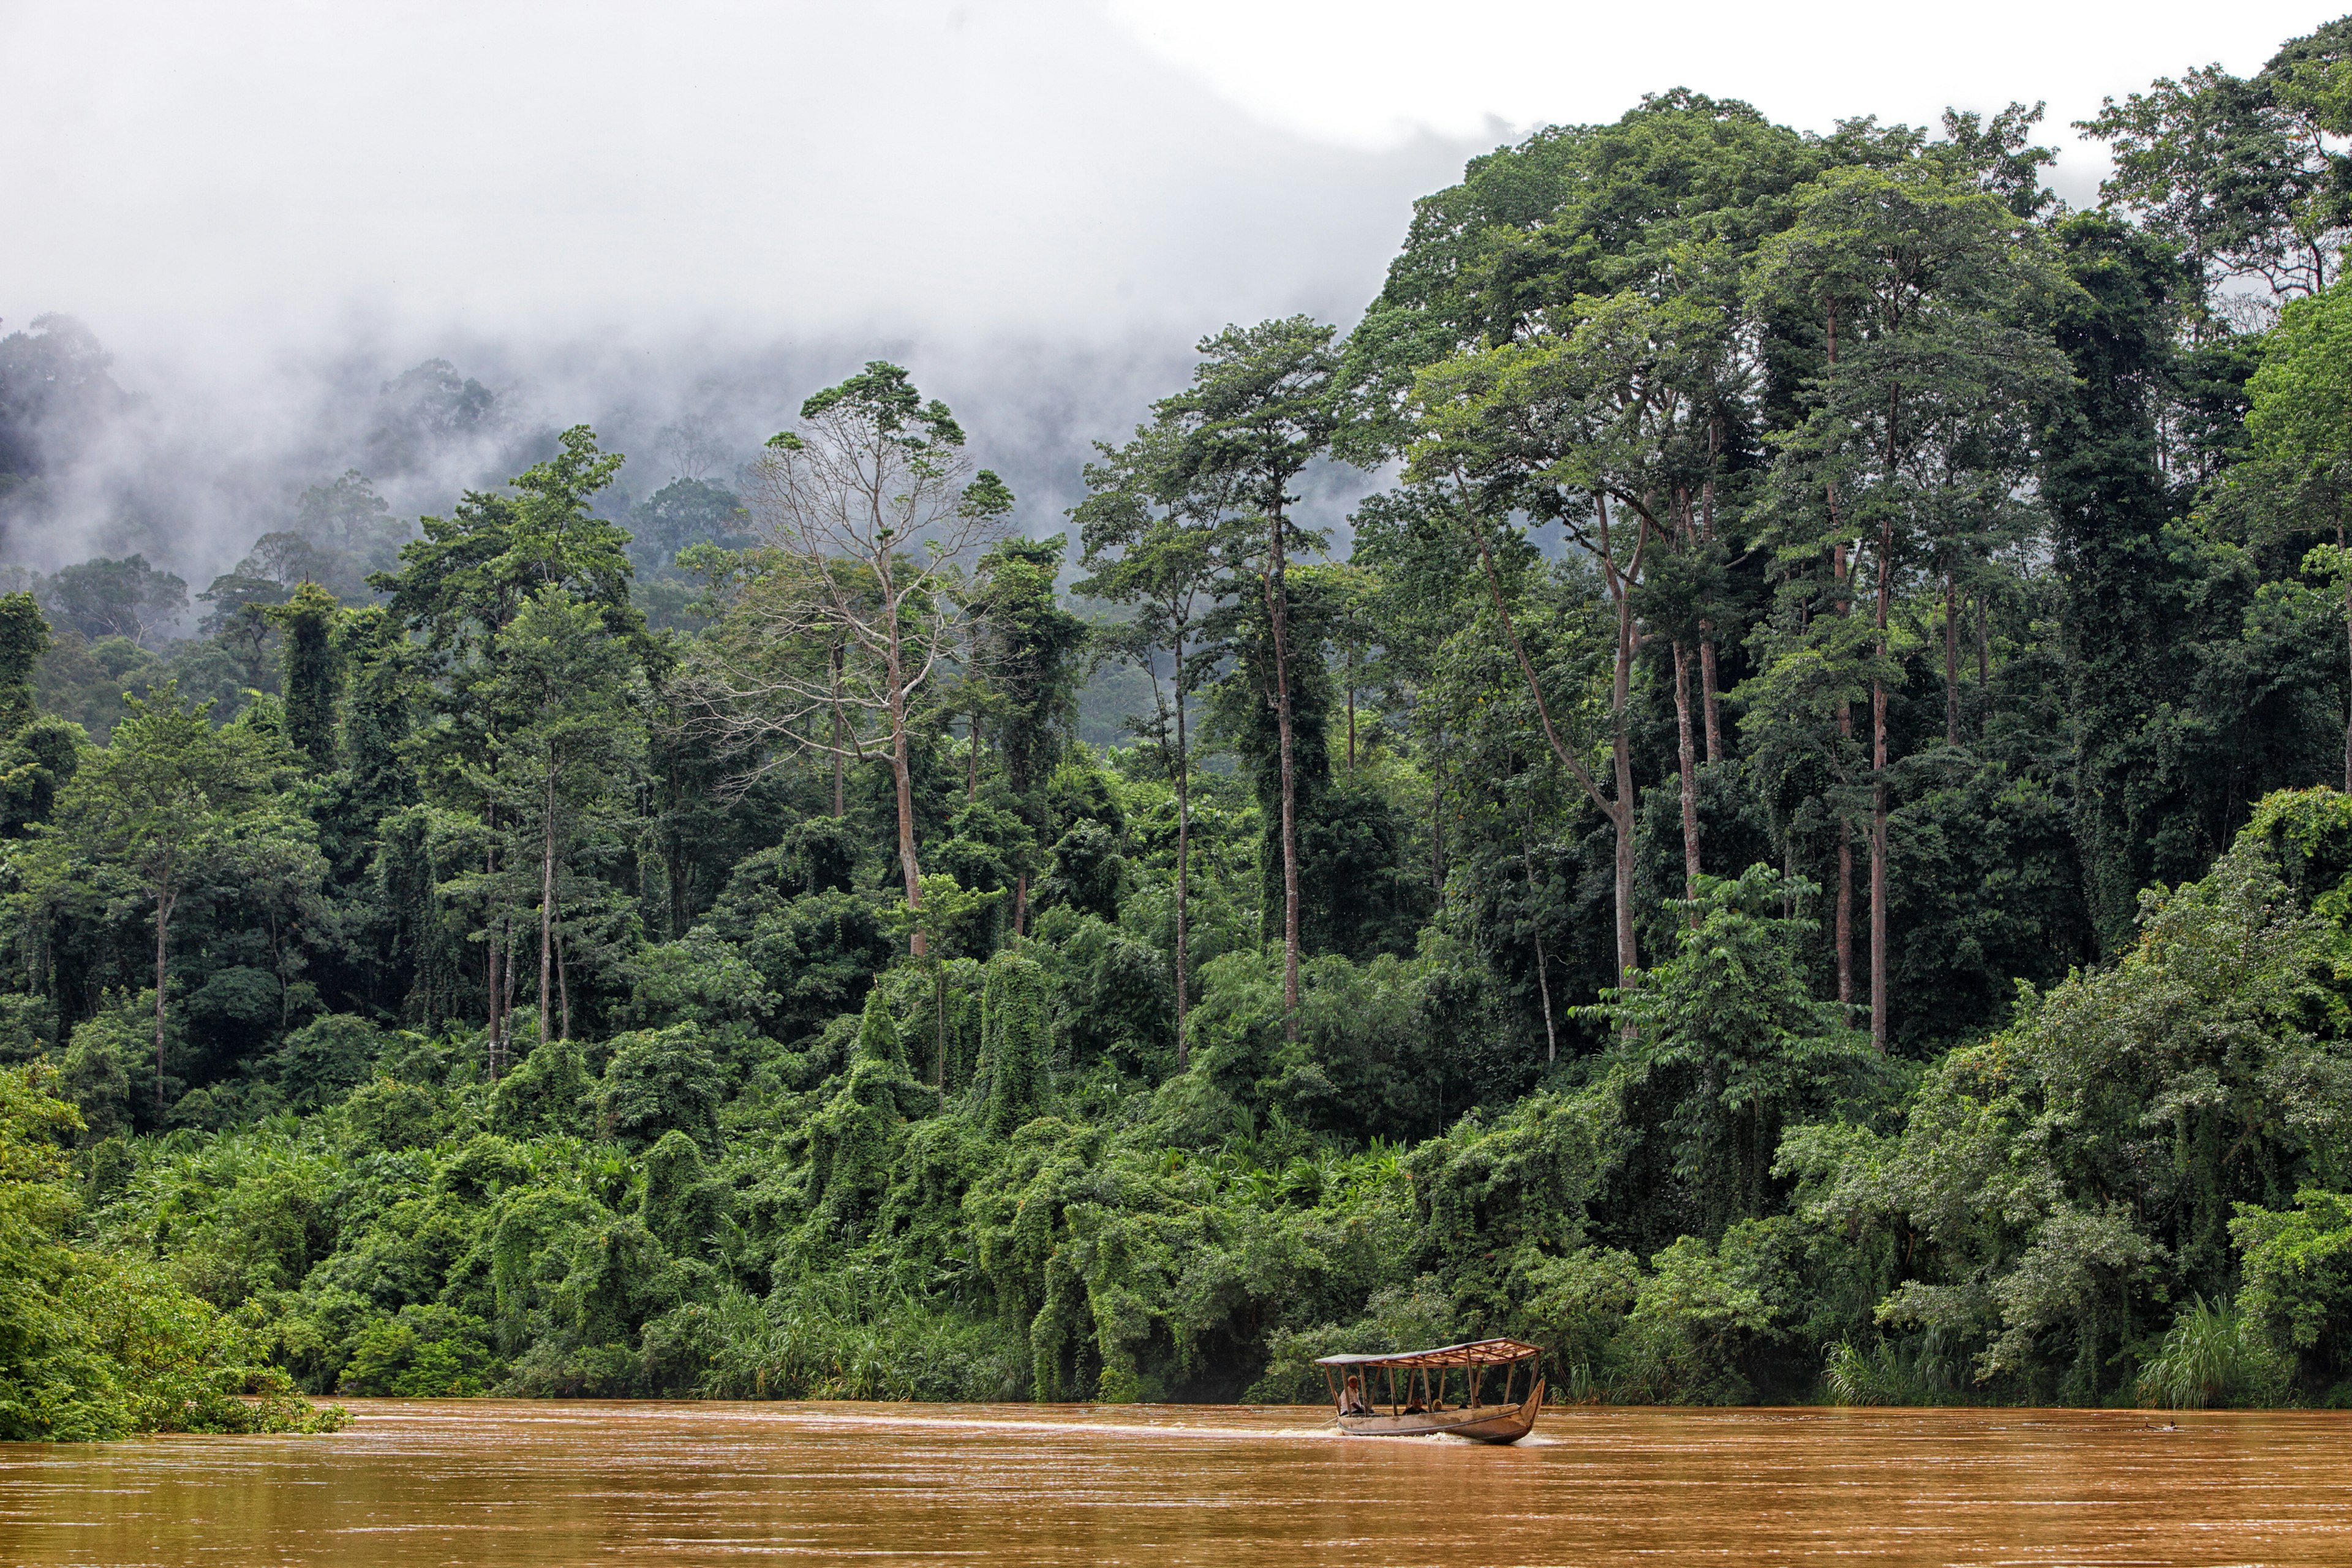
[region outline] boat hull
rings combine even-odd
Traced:
[[[1417,1436],[1439,1435],[1456,1436],[1493,1444],[1508,1444],[1527,1436],[1533,1426],[1545,1393],[1545,1384],[1539,1379],[1527,1398],[1516,1405],[1482,1405],[1457,1409],[1392,1415],[1339,1415],[1336,1422],[1344,1434],[1358,1436]]]

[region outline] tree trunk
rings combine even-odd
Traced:
[[[542,867],[540,932],[540,952],[538,1002],[538,1043],[543,1047],[549,1038],[551,1019],[555,855],[554,813],[554,772],[551,766],[546,776],[543,802]]]
[[[845,815],[845,768],[844,724],[839,694],[844,652],[838,645],[829,650],[833,690],[832,719],[833,816],[838,820]]]
[[[1633,916],[1635,806],[1628,729],[1631,675],[1638,641],[1632,600],[1633,579],[1638,574],[1643,524],[1638,524],[1633,571],[1621,574],[1608,558],[1606,501],[1595,495],[1596,516],[1601,522],[1603,569],[1614,590],[1618,622],[1611,710],[1612,744],[1615,795],[1612,821],[1615,833],[1614,887],[1620,984],[1624,984],[1639,967]]]
[[[979,750],[979,721],[976,711],[968,721],[967,790],[967,804],[977,803],[977,761]]]
[[[1721,731],[1718,695],[1719,689],[1714,619],[1703,615],[1698,621],[1701,683],[1707,763],[1714,764],[1726,756]],[[1715,520],[1715,482],[1712,470],[1720,447],[1720,416],[1709,420],[1709,454],[1710,472],[1702,488],[1701,542],[1712,545]]]
[[[1959,688],[1958,675],[1958,608],[1955,575],[1948,561],[1945,569],[1945,652],[1947,691],[1947,738],[1948,745],[1956,747],[1959,744]]]
[[[1976,599],[1977,621],[1977,647],[1979,680],[1980,731],[1990,715],[1990,648],[1986,597],[1980,591]]]
[[[1557,1065],[1556,1027],[1548,978],[1548,962],[1543,942],[1538,934],[1534,942],[1540,1000],[1547,1038],[1547,1067]]]
[[[1850,825],[1841,814],[1837,819],[1838,845],[1838,876],[1834,916],[1834,939],[1838,999],[1844,1020],[1850,1025],[1853,1002],[1853,851]]]
[[[488,1065],[490,1080],[496,1083],[501,1072],[501,968],[496,910],[486,908],[484,931],[486,950],[486,1018]],[[495,878],[495,837],[486,848],[485,862],[486,879]],[[496,809],[489,814],[492,832],[496,831]]]
[[[1638,967],[1632,905],[1633,858],[1631,763],[1625,721],[1633,642],[1630,595],[1617,592],[1618,630],[1612,710],[1614,800],[1604,797],[1585,764],[1565,746],[1549,714],[1548,701],[1505,602],[1488,542],[1474,518],[1465,510],[1465,522],[1471,530],[1493,604],[1537,710],[1543,731],[1555,756],[1612,824],[1615,831],[1614,876],[1615,931],[1621,983]]]
[[[1835,892],[1834,941],[1838,1001],[1849,1024],[1853,1001],[1853,858],[1850,825],[1842,810],[1836,816],[1838,840],[1838,879]],[[1846,587],[1848,577],[1846,545],[1842,542],[1832,546],[1833,595],[1835,613],[1842,616],[1849,613]],[[1850,742],[1853,737],[1853,719],[1850,703],[1839,702],[1837,715],[1841,741]]]
[[[1839,1003],[1845,1021],[1850,1024],[1853,1001],[1853,861],[1850,824],[1842,811],[1836,816],[1839,843],[1839,871],[1835,904],[1835,958]],[[1847,547],[1842,537],[1832,544],[1832,573],[1835,612],[1842,616],[1850,613]],[[1837,363],[1837,300],[1826,300],[1826,359],[1832,376]],[[1840,700],[1837,716],[1842,742],[1850,742],[1853,733],[1850,702]],[[1840,532],[1836,483],[1832,478],[1826,485],[1825,495],[1833,536]]]
[[[688,924],[685,861],[682,836],[674,831],[666,834],[663,859],[668,895],[670,940],[677,941],[684,936]]]
[[[1888,969],[1887,837],[1889,797],[1885,773],[1887,764],[1887,692],[1883,678],[1874,676],[1873,685],[1873,815],[1871,833],[1871,1031],[1874,1046],[1883,1054],[1887,1048]],[[1892,522],[1882,522],[1879,552],[1875,617],[1878,656],[1883,661],[1890,651],[1887,632],[1891,591]]]
[[[1699,656],[1706,763],[1713,764],[1723,759],[1724,752],[1719,711],[1717,667],[1713,622],[1702,619],[1700,626]]]
[[[1346,653],[1346,708],[1348,747],[1348,771],[1352,779],[1357,764],[1356,686],[1354,679],[1355,651],[1351,645]]]
[[[164,1078],[166,1068],[166,1023],[165,1000],[167,972],[168,927],[173,898],[171,892],[171,858],[167,853],[164,876],[157,892],[154,928],[154,985],[153,1041],[155,1067],[153,1110],[159,1132],[164,1111]]]
[[[1685,644],[1677,638],[1673,644],[1683,841],[1685,875],[1685,899],[1693,900],[1697,897],[1696,881],[1701,873],[1701,840],[1696,778],[1696,762],[1688,687],[1688,656]],[[1698,921],[1696,910],[1688,917],[1693,925]]]
[[[1532,935],[1542,1016],[1547,1037],[1547,1066],[1555,1065],[1557,1060],[1556,1027],[1548,979],[1548,962],[1539,927],[1531,916]],[[1536,909],[1535,876],[1530,842],[1533,836],[1533,824],[1530,819],[1521,844],[1523,862],[1528,883],[1530,910]]]
[[[910,758],[900,651],[895,605],[888,606],[892,617],[887,664],[892,766],[898,817],[898,843],[906,900],[910,910],[919,910],[921,894],[913,812]],[[926,952],[925,937],[919,923],[909,931],[909,952],[919,959]]]
[[[1596,497],[1596,511],[1602,521],[1604,565],[1616,588],[1617,631],[1611,710],[1612,769],[1615,797],[1611,816],[1615,835],[1613,890],[1620,984],[1625,984],[1639,966],[1633,917],[1633,894],[1635,869],[1634,799],[1627,722],[1632,667],[1638,644],[1629,582],[1619,581],[1613,566],[1606,566],[1606,505]]]
[[[1444,735],[1442,723],[1435,727],[1430,770],[1433,793],[1432,823],[1432,869],[1433,900],[1442,906],[1445,878],[1443,829],[1444,780]]]
[[[486,929],[486,1021],[488,1063],[490,1080],[495,1083],[499,1076],[499,968],[495,927]]]
[[[1287,674],[1287,618],[1286,563],[1282,516],[1277,509],[1271,521],[1267,591],[1274,647],[1279,763],[1280,806],[1284,895],[1284,1001],[1286,1040],[1296,1042],[1297,1025],[1300,919],[1292,709]]]
[[[1615,936],[1618,955],[1620,985],[1625,984],[1639,966],[1633,916],[1633,893],[1635,872],[1634,826],[1632,808],[1633,790],[1629,742],[1622,725],[1622,719],[1612,741],[1613,773],[1618,799],[1611,815],[1615,834],[1614,858]]]
[[[1179,816],[1175,921],[1175,1007],[1178,1073],[1189,1071],[1189,1038],[1188,904],[1189,884],[1189,761],[1182,674],[1184,633],[1179,628],[1174,642],[1176,724],[1176,793]]]
[[[567,973],[561,934],[558,931],[554,946],[554,959],[560,1010],[560,1038],[568,1041],[571,1034]]]
[[[1887,931],[1887,884],[1886,870],[1888,794],[1883,780],[1874,785],[1874,811],[1870,833],[1871,1036],[1874,1047],[1884,1055],[1887,1046],[1885,1014],[1888,1000]]]

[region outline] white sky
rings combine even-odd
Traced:
[[[449,356],[554,426],[586,417],[635,437],[688,406],[728,406],[756,440],[806,391],[878,353],[907,362],[1057,509],[1090,439],[1119,435],[1183,374],[1192,340],[1224,323],[1304,310],[1346,324],[1376,290],[1417,196],[1454,182],[1465,158],[1548,121],[1614,119],[1646,92],[1678,86],[1748,100],[1803,130],[1860,113],[1931,125],[1942,109],[2049,99],[2048,141],[2113,94],[2207,60],[2243,73],[2352,0],[2252,7],[1987,0],[1969,6],[1482,0],[0,0],[0,332],[47,310],[79,315],[117,354],[117,378],[147,396],[149,426],[118,442],[116,462],[181,465],[194,556],[233,558],[251,534],[252,498],[299,470],[332,472],[377,384],[430,354]],[[64,559],[107,537],[115,489],[96,484],[36,554]],[[2078,203],[2094,195],[2097,157],[2070,151],[2058,183]]]
[[[899,0],[856,4],[210,0],[201,5],[0,2],[0,318],[58,308],[84,315],[110,341],[169,330],[245,338],[415,320],[479,334],[595,335],[626,328],[796,333],[830,327],[959,337],[1184,329],[1302,304],[1337,314],[1361,305],[1403,226],[1410,197],[1450,180],[1463,154],[1545,121],[1613,118],[1644,92],[1677,85],[1749,100],[1780,121],[1821,130],[1842,113],[1930,122],[1942,108],[2049,98],[2053,130],[2162,73],[2210,59],[2251,71],[2287,36],[2326,20],[2332,4],[2216,8],[2185,4],[1769,5],[1356,0]],[[2084,196],[2097,172],[2078,156],[2064,184]]]
[[[1675,85],[1749,101],[1780,122],[1825,132],[1836,119],[1862,114],[1934,126],[1946,105],[1995,110],[2010,100],[2048,100],[2053,138],[2071,139],[2066,124],[2095,113],[2104,94],[2120,97],[2185,68],[2217,61],[2242,75],[2256,69],[2285,40],[2342,13],[2335,3],[2248,8],[2171,0],[2085,5],[2082,0],[1983,0],[1969,5],[1887,5],[1884,0],[1816,0],[1783,4],[1689,0],[1668,6],[1574,1],[1449,0],[1443,5],[1391,0],[1108,0],[1110,14],[1138,39],[1264,121],[1347,144],[1381,147],[1419,130],[1477,136],[1493,118],[1511,126],[1612,119],[1643,92]]]

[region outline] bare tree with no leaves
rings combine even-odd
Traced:
[[[1008,533],[1013,495],[992,471],[971,472],[961,430],[940,400],[923,401],[902,368],[872,361],[860,374],[809,398],[801,408],[800,429],[774,436],[753,468],[748,504],[762,549],[719,637],[709,712],[732,741],[772,758],[794,750],[843,760],[886,760],[895,778],[900,867],[908,907],[921,906],[909,762],[908,721],[917,696],[951,654],[963,563],[978,549]],[[909,934],[912,952],[924,951],[919,925]]]
[[[658,430],[654,440],[676,476],[700,481],[727,458],[726,444],[709,416],[692,412]]]

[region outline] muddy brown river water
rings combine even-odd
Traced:
[[[1316,1409],[357,1401],[345,1433],[295,1438],[163,1438],[81,1447],[0,1445],[0,1563],[383,1565],[836,1561],[1050,1564],[1597,1564],[1817,1562],[1920,1564],[2352,1563],[2352,1413],[2192,1413],[2175,1418],[2138,1412],[1552,1409],[1528,1443],[1498,1449],[1452,1439],[1349,1439],[1328,1433]]]

